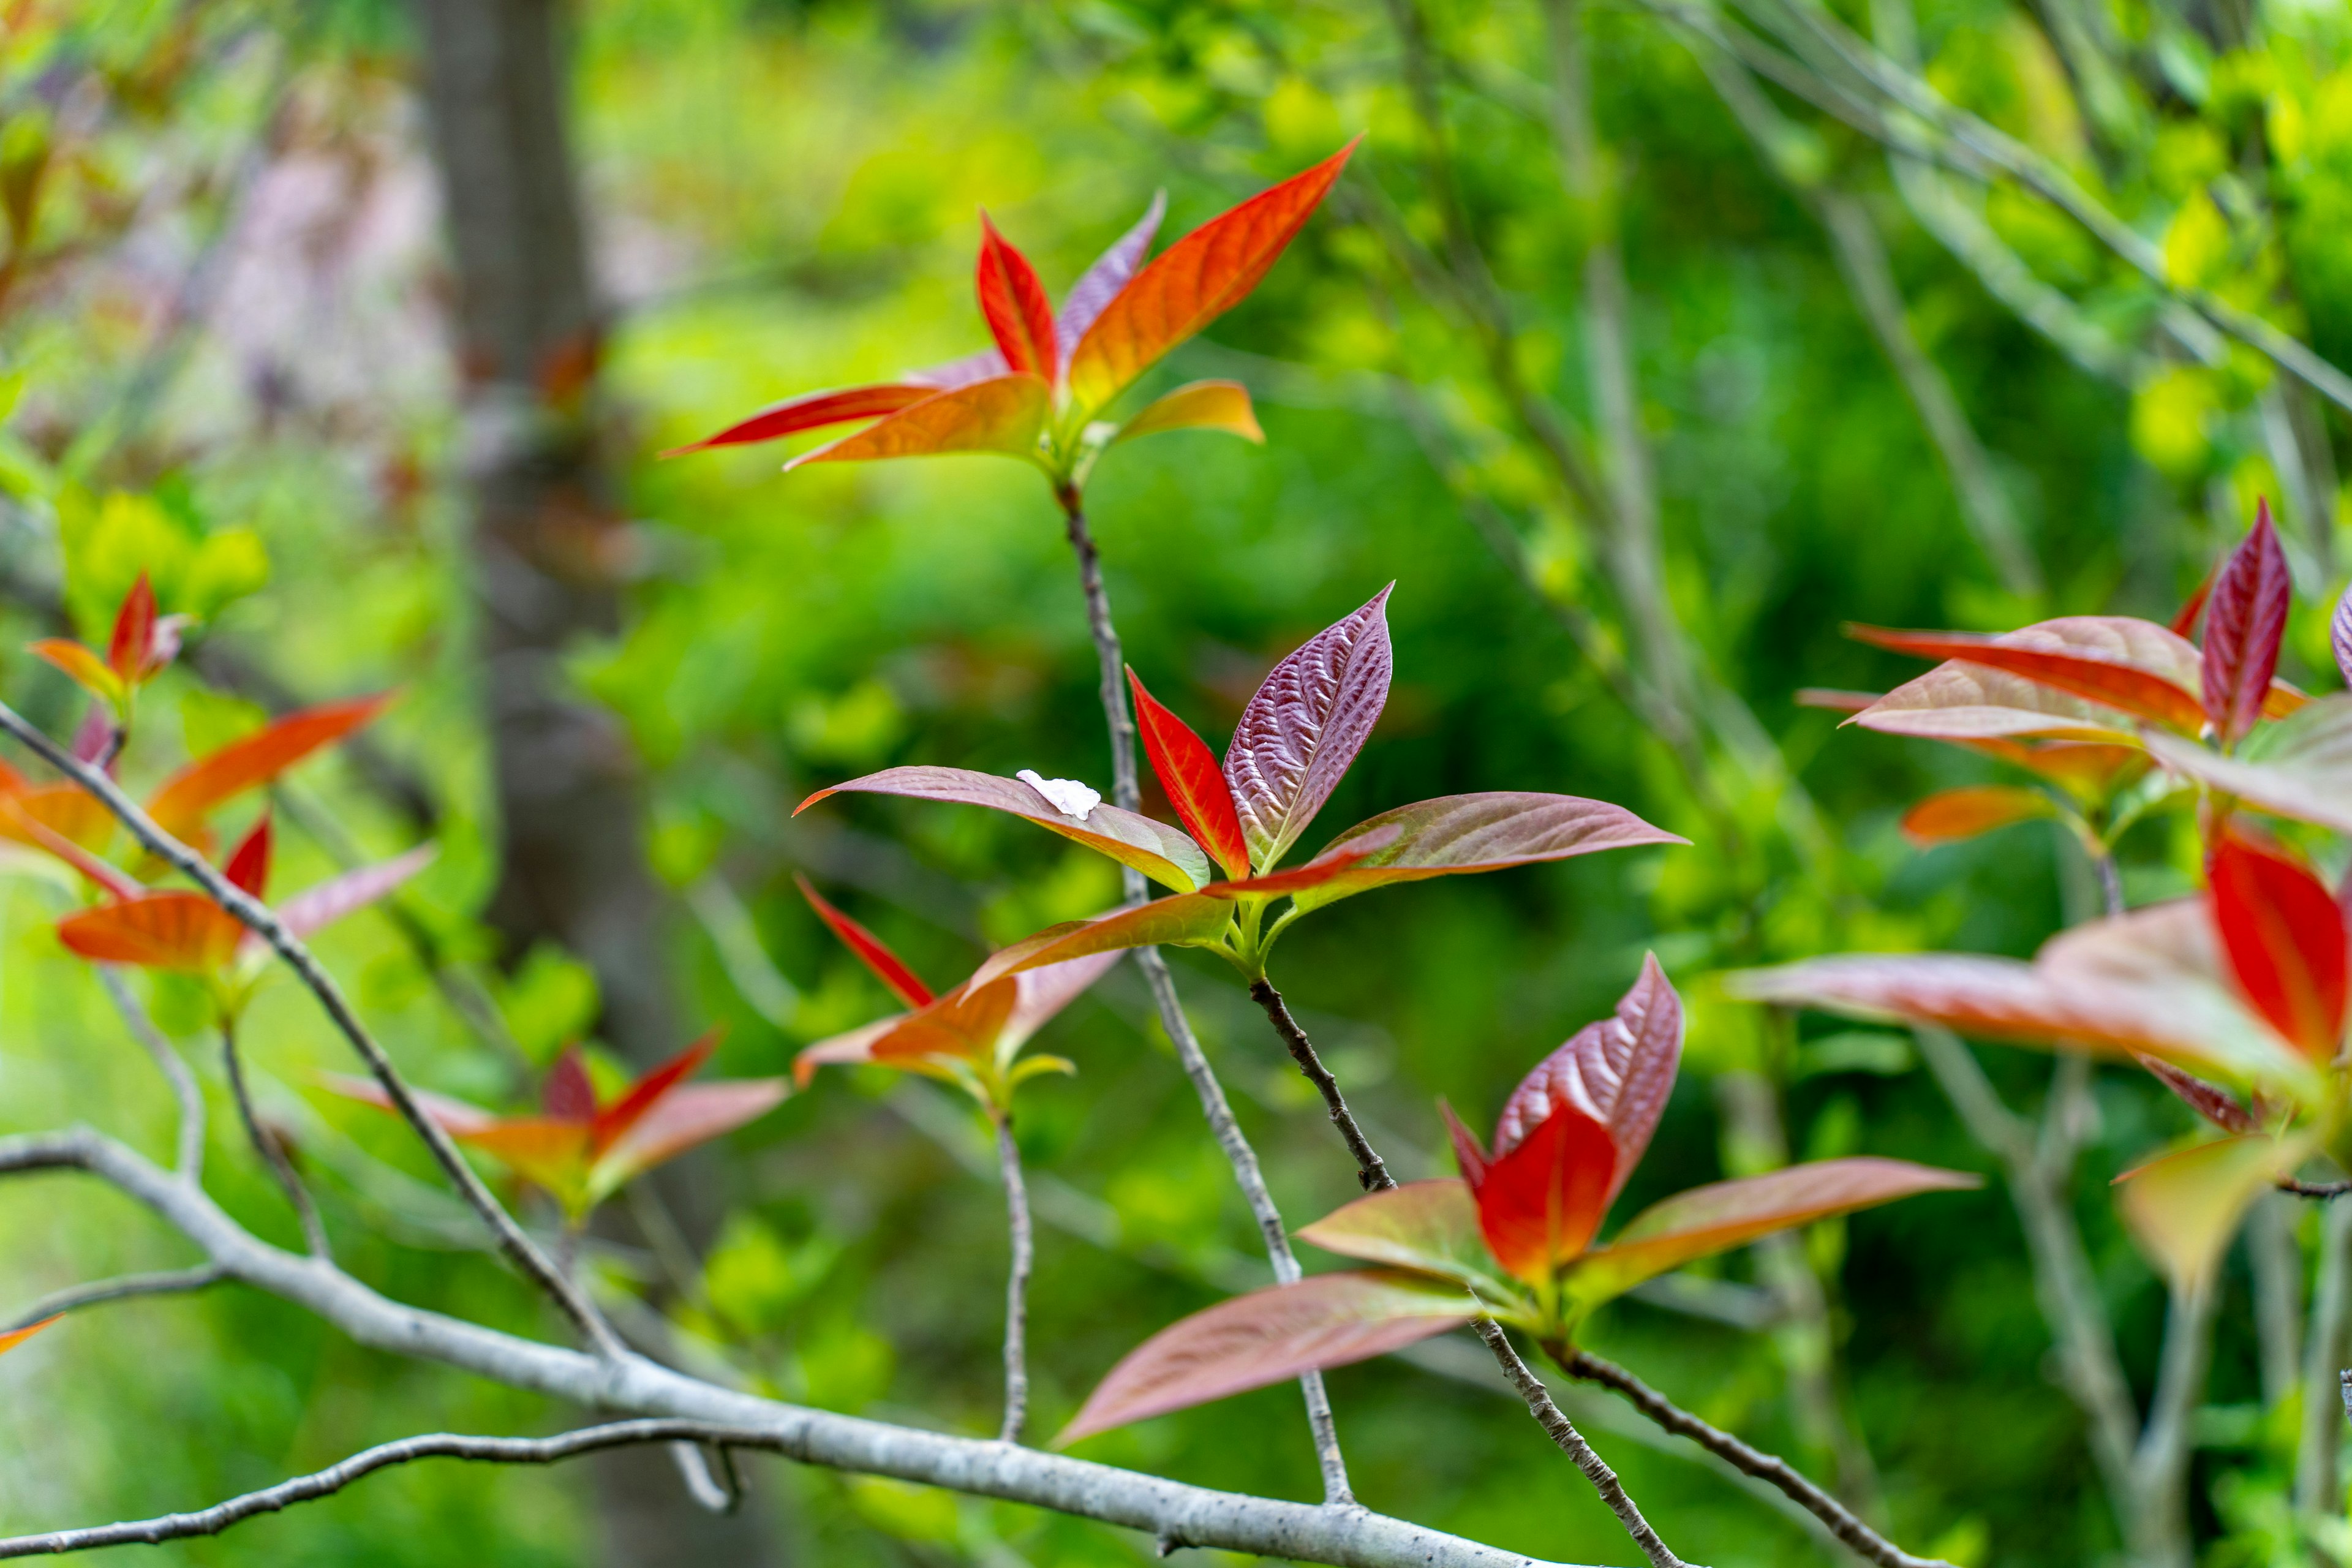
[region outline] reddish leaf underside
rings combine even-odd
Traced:
[[[2126,662],[2126,648],[2100,649],[2046,632],[2065,623],[2045,623],[2042,626],[1993,637],[1964,633],[1897,630],[1863,626],[1849,626],[1849,635],[1872,645],[1929,658],[1960,660],[2024,678],[2035,683],[2194,735],[2202,725],[2205,712],[2193,685],[2138,662]],[[2168,631],[2144,622],[2147,632],[2168,638]],[[2079,622],[2114,622],[2123,617],[2074,617]]]
[[[766,442],[794,433],[856,420],[887,416],[937,395],[939,387],[898,382],[818,391],[783,400],[698,441],[662,452],[661,457],[676,457],[716,447]]]
[[[1359,610],[1322,631],[1277,663],[1244,707],[1223,760],[1223,773],[1255,868],[1268,869],[1307,828],[1368,739],[1385,703],[1392,677],[1392,654],[1384,616],[1391,584]]]
[[[1183,826],[1231,879],[1247,878],[1251,869],[1247,847],[1231,795],[1213,752],[1189,726],[1150,695],[1130,668],[1127,672],[1147,758]]]
[[[1149,1340],[1115,1366],[1054,1443],[1060,1447],[1110,1428],[1296,1377],[1307,1370],[1344,1365],[1391,1351],[1460,1325],[1472,1316],[1470,1299],[1460,1289],[1408,1274],[1349,1272],[1314,1277],[1231,1300],[1179,1321]]]
[[[2037,790],[2001,785],[1962,786],[1936,793],[1916,803],[1903,817],[1900,828],[1907,839],[1922,847],[1968,839],[2005,826],[2054,815],[2051,799]]]
[[[727,1134],[766,1114],[788,1096],[791,1085],[782,1078],[681,1084],[656,1100],[646,1111],[606,1149],[593,1169],[591,1196],[599,1197],[635,1176],[698,1145]]]
[[[1587,1249],[1606,1212],[1609,1200],[1620,1183],[1618,1149],[1606,1125],[1574,1104],[1562,1103],[1528,1131],[1508,1152],[1497,1152],[1475,1189],[1480,1227],[1491,1253],[1507,1273],[1538,1286]]]
[[[1165,190],[1156,192],[1144,215],[1098,258],[1067,291],[1055,326],[1060,359],[1066,365],[1082,336],[1139,269],[1166,212]]]
[[[2273,526],[2266,500],[2259,504],[2255,526],[2228,559],[2215,582],[2209,604],[2201,663],[2201,687],[2204,714],[2224,743],[2233,743],[2253,729],[2269,694],[2291,605],[2292,584],[2284,554]]]
[[[111,630],[106,663],[126,687],[137,684],[148,672],[148,662],[154,640],[158,609],[147,574],[142,571],[121,604]]]
[[[805,876],[796,871],[794,880],[804,899],[821,920],[891,992],[910,1007],[921,1007],[934,999],[931,989],[872,932],[822,897]]]
[[[1376,887],[1448,875],[1484,872],[1642,845],[1687,845],[1683,837],[1654,826],[1619,805],[1580,797],[1528,792],[1493,792],[1435,798],[1393,809],[1356,825],[1332,841],[1318,858],[1325,860],[1351,845],[1393,829],[1396,836],[1344,874],[1293,896],[1301,910],[1318,908]]]
[[[1037,376],[1051,385],[1057,375],[1059,362],[1055,317],[1048,296],[1032,264],[1019,250],[1005,240],[983,211],[982,217],[982,238],[977,267],[976,286],[980,307],[995,343],[1011,371]]]
[[[637,1079],[623,1095],[610,1106],[593,1109],[593,1149],[599,1157],[627,1134],[664,1100],[707,1063],[719,1044],[724,1029],[712,1029]]]
[[[387,692],[363,698],[324,704],[287,714],[256,733],[215,751],[173,774],[148,802],[148,813],[169,833],[184,837],[198,827],[208,813],[242,791],[271,780],[320,750],[341,740],[373,719],[397,694]]]
[[[217,971],[235,958],[246,928],[203,893],[166,890],[79,911],[58,922],[58,938],[68,950],[89,960],[203,973]]]
[[[1267,272],[1337,180],[1356,143],[1352,142],[1333,156],[1233,208],[1186,236],[1140,271],[1104,307],[1071,352],[1068,378],[1074,417],[1090,417],[1165,354],[1248,295]]]
[[[2298,862],[2228,834],[2215,851],[2209,867],[2215,928],[2241,994],[2283,1036],[2319,1066],[2333,1060],[2342,1041],[2347,998],[2347,940],[2342,910],[2329,889]]]
[[[238,845],[222,870],[228,883],[257,900],[265,899],[272,850],[271,818],[266,810],[257,825]]]
[[[931,394],[855,433],[793,458],[782,466],[787,472],[814,463],[874,460],[936,455],[993,453],[1017,457],[1034,456],[1050,402],[1049,384],[1033,374],[1014,373]]]
[[[291,896],[275,909],[280,921],[296,937],[304,938],[390,895],[424,869],[435,858],[437,849],[428,843],[384,862],[355,868]]]
[[[1645,954],[1642,972],[1612,1015],[1580,1029],[1527,1076],[1506,1102],[1496,1127],[1494,1158],[1500,1162],[1534,1129],[1563,1107],[1575,1109],[1599,1121],[1610,1132],[1618,1158],[1601,1206],[1606,1211],[1644,1153],[1675,1079],[1684,1033],[1684,1013],[1680,999],[1654,954]]]
[[[2352,686],[2352,586],[2347,586],[2331,618],[2331,646],[2339,671],[2348,686]]]

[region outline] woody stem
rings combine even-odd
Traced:
[[[1034,1263],[1034,1233],[1020,1152],[1011,1123],[1011,1110],[990,1108],[1007,1206],[1011,1256],[1007,1284],[1003,1352],[1005,1393],[1001,1440],[1014,1444],[1021,1440],[1028,1400],[1028,1378],[1025,1358],[1026,1297]]]
[[[298,1216],[310,1255],[323,1260],[331,1259],[331,1247],[320,1216],[279,1140],[261,1125],[250,1099],[232,1019],[224,1016],[219,1023],[226,1075],[242,1123],[248,1137]]]
[[[1360,1184],[1367,1191],[1383,1191],[1397,1184],[1349,1109],[1337,1080],[1322,1062],[1312,1043],[1292,1016],[1280,992],[1263,975],[1251,983],[1250,994],[1263,1008],[1303,1074],[1321,1095],[1331,1121],[1357,1163]]]

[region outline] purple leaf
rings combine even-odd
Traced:
[[[1061,360],[1067,364],[1077,342],[1112,299],[1128,284],[1140,266],[1166,211],[1165,190],[1157,192],[1144,216],[1083,273],[1066,294],[1055,326]]]
[[[1612,1202],[1645,1151],[1675,1082],[1685,1028],[1681,1001],[1654,955],[1648,954],[1639,977],[1619,1004],[1614,1015],[1584,1026],[1527,1077],[1507,1100],[1496,1124],[1493,1158],[1499,1160],[1564,1104],[1580,1109],[1606,1127],[1620,1156],[1606,1195]]]
[[[2235,1133],[2252,1133],[2261,1131],[2259,1120],[2228,1090],[2192,1075],[2159,1058],[2143,1054],[2137,1056],[2139,1064],[2192,1110],[2221,1130]]]
[[[2277,664],[2292,597],[2292,585],[2287,565],[2265,502],[2260,503],[2254,527],[2224,564],[2209,600],[2201,667],[2202,702],[2210,724],[2225,743],[2233,743],[2251,731],[2261,715]]]
[[[1687,844],[1686,840],[1648,824],[1618,805],[1580,797],[1528,792],[1492,792],[1434,798],[1394,809],[1352,826],[1325,848],[1318,861],[1327,860],[1356,840],[1393,830],[1396,837],[1350,869],[1293,894],[1296,907],[1308,910],[1381,885],[1567,858],[1604,850],[1656,844]]]
[[[2331,637],[2334,654],[2340,671],[2348,685],[2352,685],[2352,585],[2347,587],[2335,612],[2331,626]]]
[[[1386,701],[1392,672],[1392,658],[1384,611],[1392,583],[1362,608],[1316,636],[1276,665],[1245,707],[1223,761],[1223,772],[1257,870],[1268,869],[1303,833],[1366,742]]]

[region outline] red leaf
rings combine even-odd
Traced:
[[[2342,910],[2327,888],[2295,860],[2226,835],[2212,856],[2209,869],[2214,925],[2241,993],[2273,1026],[2315,1064],[2332,1062],[2342,1041],[2347,999],[2347,939]]]
[[[1900,829],[1913,844],[1921,847],[1968,839],[2002,826],[2054,815],[2051,799],[2037,790],[2002,785],[1965,786],[1938,792],[1916,803],[1903,817]]]
[[[895,994],[913,1008],[921,1006],[933,1000],[933,992],[873,933],[822,897],[804,875],[796,872],[793,879],[815,913],[870,971]]]
[[[1515,1292],[1495,1277],[1494,1260],[1481,1234],[1477,1205],[1468,1181],[1435,1180],[1406,1184],[1361,1197],[1297,1232],[1297,1238],[1346,1257],[1458,1281],[1493,1300],[1507,1300]]]
[[[223,870],[227,882],[257,900],[265,899],[272,847],[271,821],[266,810],[256,826],[236,849]]]
[[[1029,260],[1000,235],[983,210],[982,216],[982,236],[976,280],[980,306],[997,346],[1011,371],[1034,375],[1051,384],[1058,373],[1058,353],[1052,303]]]
[[[1178,241],[1133,279],[1092,321],[1070,356],[1068,381],[1076,418],[1084,419],[1105,405],[1155,362],[1251,293],[1335,183],[1356,144],[1351,142],[1332,157],[1231,209]]]
[[[1329,847],[1304,865],[1238,880],[1212,883],[1202,891],[1222,898],[1292,896],[1295,900],[1313,889],[1321,889],[1347,878],[1370,858],[1397,841],[1402,835],[1402,827],[1392,824],[1351,836]]]
[[[1213,752],[1187,724],[1150,696],[1130,667],[1127,671],[1147,758],[1184,826],[1233,879],[1247,878],[1251,870],[1248,849],[1229,789]]]
[[[936,395],[937,387],[908,383],[871,384],[805,394],[777,403],[706,438],[660,453],[666,458],[716,447],[765,442],[797,432],[851,421],[891,415]]]
[[[319,705],[285,715],[256,733],[221,748],[173,774],[148,802],[148,813],[168,832],[182,837],[200,827],[206,814],[244,790],[272,780],[316,752],[341,739],[373,719],[397,694],[387,692],[369,697]]]
[[[2222,567],[2211,593],[2202,654],[2202,696],[2204,714],[2224,744],[2232,744],[2253,728],[2270,693],[2292,598],[2292,582],[2265,501],[2259,504],[2256,524]]]
[[[1808,1163],[1757,1176],[1703,1185],[1668,1198],[1642,1212],[1609,1246],[1586,1254],[1563,1282],[1568,1294],[1584,1310],[1618,1295],[1646,1279],[1694,1260],[1795,1226],[1926,1192],[1971,1189],[1982,1184],[1977,1176],[1900,1161],[1867,1156]]]
[[[1238,382],[1208,379],[1178,387],[1152,402],[1122,426],[1114,440],[1119,442],[1147,435],[1181,429],[1204,429],[1221,431],[1262,446],[1265,437],[1255,416],[1248,390]]]
[[[1340,1366],[1379,1355],[1461,1325],[1472,1317],[1475,1306],[1461,1289],[1403,1273],[1347,1272],[1318,1276],[1235,1298],[1181,1321],[1150,1338],[1115,1366],[1053,1444],[1062,1447],[1105,1430],[1292,1378],[1311,1369]]]
[[[2225,1131],[2247,1134],[2261,1131],[2259,1119],[2227,1090],[2154,1057],[2140,1054],[2137,1058],[2142,1067],[2194,1111]]]
[[[1393,830],[1395,837],[1366,857],[1361,864],[1293,896],[1299,910],[1318,908],[1373,888],[1448,875],[1483,872],[1643,845],[1688,843],[1614,805],[1579,797],[1526,792],[1494,792],[1442,797],[1393,809],[1352,826],[1325,847],[1316,864],[1323,864],[1352,846]]]
[[[203,894],[178,890],[148,894],[79,911],[58,922],[58,936],[68,949],[89,960],[205,973],[220,970],[235,957],[246,928]]]
[[[1506,1152],[1499,1150],[1475,1189],[1481,1231],[1496,1261],[1511,1275],[1539,1287],[1588,1247],[1621,1181],[1622,1158],[1607,1126],[1576,1105],[1562,1102]]]
[[[713,1028],[664,1062],[637,1079],[621,1099],[609,1107],[593,1110],[594,1131],[592,1152],[599,1157],[626,1134],[661,1101],[708,1061],[723,1036],[724,1028]]]
[[[1033,456],[1051,397],[1047,383],[1034,375],[1016,373],[983,380],[946,391],[931,392],[862,430],[790,458],[783,466],[787,472],[813,463],[874,460],[922,456],[991,452],[1017,457]]]
[[[1144,216],[1099,257],[1067,291],[1056,325],[1056,337],[1061,361],[1068,363],[1081,339],[1110,301],[1124,289],[1140,265],[1165,213],[1166,195],[1157,191]]]
[[[1463,1178],[1473,1190],[1484,1181],[1491,1158],[1479,1138],[1459,1117],[1442,1097],[1438,1104]]]
[[[2194,735],[2204,723],[2204,709],[2196,692],[2186,683],[2109,654],[2082,651],[2055,636],[2035,634],[2065,623],[2048,623],[1991,637],[1979,634],[1895,630],[1863,626],[1848,626],[1849,635],[1872,645],[1929,658],[1956,659],[2019,676],[2049,688]],[[2117,620],[2121,617],[2076,617],[2076,621]]]
[[[146,573],[142,571],[120,607],[110,639],[107,664],[126,687],[136,685],[144,676],[153,643],[157,615],[156,602]]]
[[[2182,638],[2193,638],[2198,621],[2205,607],[2213,587],[2221,563],[2217,563],[2208,572],[2171,622],[2168,629]]]
[[[1565,1107],[1598,1121],[1609,1131],[1617,1152],[1616,1165],[1601,1204],[1604,1213],[1644,1153],[1672,1089],[1678,1068],[1685,1022],[1681,1001],[1653,953],[1645,955],[1642,973],[1611,1016],[1585,1026],[1528,1074],[1508,1099],[1496,1123],[1494,1155],[1500,1162],[1537,1127]]]
[[[1255,869],[1273,866],[1307,828],[1368,739],[1389,694],[1393,659],[1383,610],[1392,583],[1361,608],[1313,637],[1275,666],[1244,710],[1223,763],[1225,779]]]
[[[575,1044],[564,1048],[551,1070],[541,1091],[541,1108],[549,1121],[588,1128],[597,1121],[596,1097],[581,1048]]]

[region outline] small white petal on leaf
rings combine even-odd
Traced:
[[[1045,779],[1033,770],[1024,769],[1017,773],[1016,777],[1034,789],[1063,815],[1074,820],[1083,821],[1102,801],[1100,794],[1079,781],[1062,779]]]

